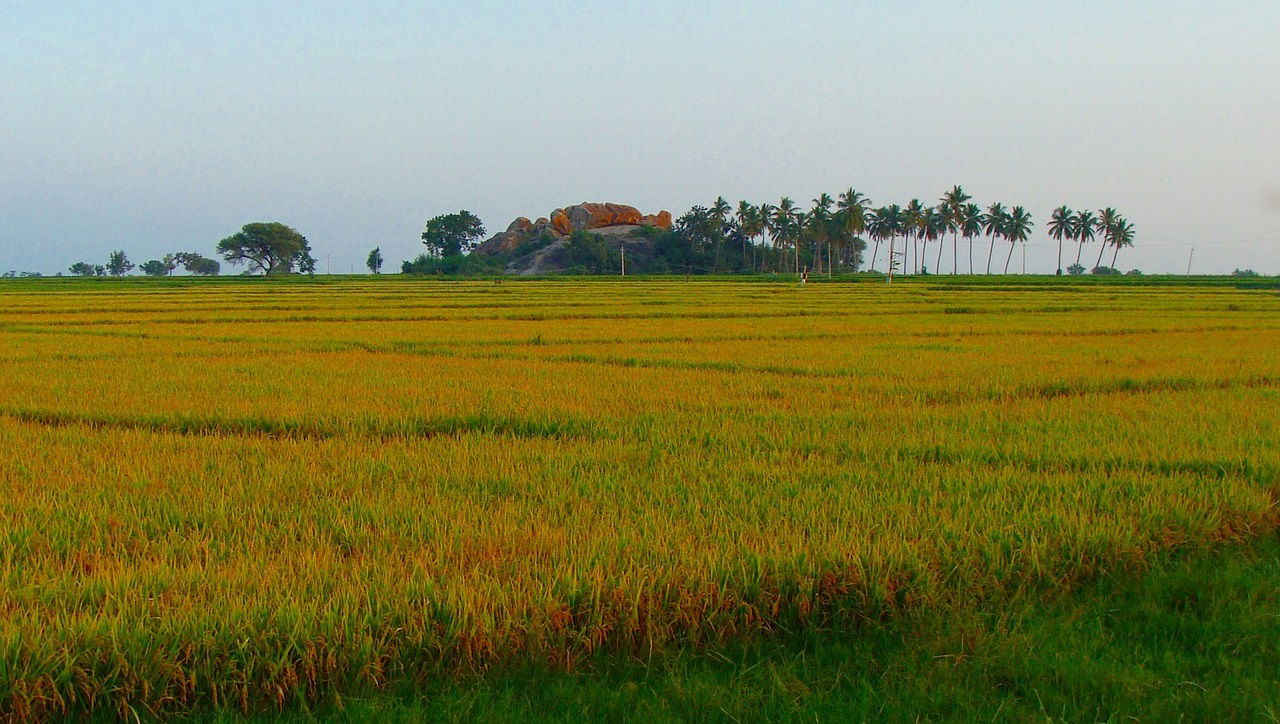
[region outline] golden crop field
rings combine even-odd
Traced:
[[[0,287],[0,712],[18,720],[89,711],[151,716],[209,706],[254,711],[402,682],[466,675],[521,662],[572,670],[600,653],[647,659],[672,648],[837,627],[1029,589],[1065,586],[1143,564],[1152,552],[1258,536],[1280,524],[1280,298],[1274,290],[1202,285],[945,282],[796,284],[664,281],[435,282],[382,279],[325,282],[35,283]]]

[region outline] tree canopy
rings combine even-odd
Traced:
[[[292,272],[296,268],[301,272],[311,274],[315,269],[315,260],[311,257],[309,245],[305,237],[291,227],[278,222],[246,224],[239,233],[221,240],[217,246],[217,251],[229,264],[236,265],[247,263],[252,264],[250,271],[260,270],[266,275]]]
[[[431,254],[438,257],[451,257],[470,251],[485,234],[485,229],[480,219],[468,211],[462,210],[457,213],[437,216],[429,220],[421,237]]]
[[[134,264],[129,261],[126,254],[123,250],[116,250],[110,253],[106,268],[107,272],[113,276],[124,276],[134,268]]]

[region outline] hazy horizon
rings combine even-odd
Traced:
[[[417,239],[427,218],[464,208],[479,214],[491,234],[519,215],[532,217],[581,201],[613,201],[677,214],[719,196],[758,203],[788,195],[800,203],[853,186],[879,204],[935,200],[959,183],[983,205],[996,201],[1028,207],[1037,224],[1027,252],[1028,272],[1052,273],[1057,252],[1045,229],[1052,208],[1116,207],[1137,226],[1136,247],[1120,252],[1120,268],[1183,274],[1193,246],[1197,273],[1225,273],[1240,267],[1280,275],[1280,52],[1280,2],[1098,2],[996,3],[863,2],[855,5],[745,2],[561,3],[439,2],[426,9],[410,2],[282,2],[263,7],[237,0],[203,8],[151,1],[112,5],[9,1],[1,10],[0,269],[53,274],[80,260],[103,263],[111,249],[123,248],[135,263],[184,249],[213,256],[214,243],[252,221],[282,221],[309,237],[322,271],[361,271],[369,248],[380,246],[390,271],[424,250]]]

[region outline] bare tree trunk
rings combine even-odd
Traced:
[[[894,262],[894,248],[895,236],[890,235],[890,241],[888,266],[888,283],[891,284],[893,280]]]

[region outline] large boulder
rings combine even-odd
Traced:
[[[637,208],[621,204],[607,203],[584,203],[569,207],[564,210],[570,221],[573,231],[584,231],[623,225],[633,225],[638,224],[642,216]]]
[[[473,252],[481,256],[498,256],[511,253],[530,237],[523,231],[508,231],[499,233],[477,246]]]
[[[506,231],[509,232],[529,232],[533,227],[533,223],[527,217],[517,217],[508,227]]]
[[[564,209],[558,209],[551,214],[549,219],[551,228],[561,235],[567,236],[573,232],[574,228],[569,216],[566,213]]]
[[[650,226],[659,228],[664,230],[668,230],[672,228],[673,221],[671,213],[664,210],[655,215],[645,215],[641,217],[637,223],[643,226]]]

